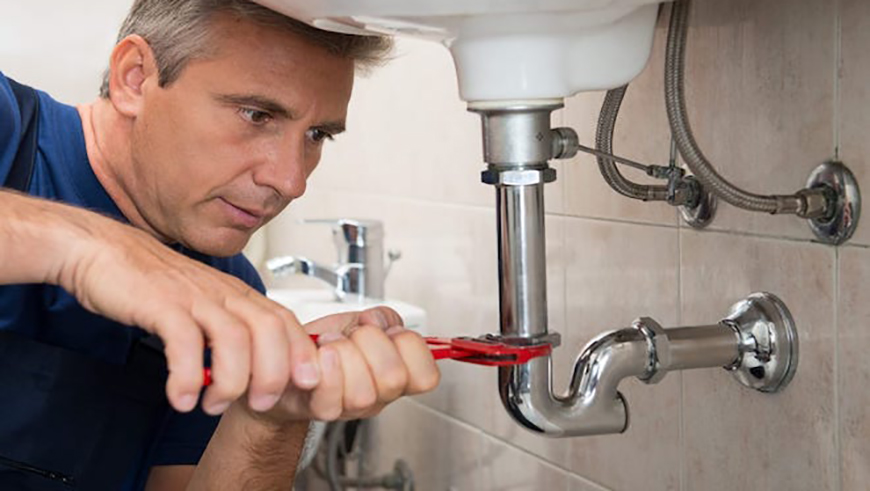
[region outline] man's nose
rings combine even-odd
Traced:
[[[257,185],[271,187],[282,199],[291,200],[301,197],[305,193],[307,176],[306,167],[306,161],[307,157],[304,142],[285,144],[279,149],[270,153],[266,159],[255,169],[254,180]]]

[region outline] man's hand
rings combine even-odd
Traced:
[[[311,333],[319,334],[319,357],[322,369],[320,385],[312,389],[289,386],[278,404],[271,410],[264,412],[253,411],[242,399],[232,405],[222,418],[199,464],[182,468],[156,467],[152,470],[147,489],[180,490],[288,489],[301,454],[309,419],[329,420],[368,417],[377,413],[387,404],[402,395],[409,395],[432,390],[438,383],[440,374],[425,340],[417,334],[403,328],[401,319],[395,311],[383,306],[365,311],[331,315],[308,324],[304,327]]]
[[[194,407],[203,383],[203,348],[211,346],[213,382],[203,397],[203,409],[213,414],[221,413],[236,399],[248,391],[251,408],[262,411],[271,408],[279,399],[288,383],[306,389],[314,388],[320,381],[320,370],[315,346],[291,311],[265,297],[240,280],[174,252],[142,232],[125,226],[111,227],[108,223],[106,228],[116,228],[109,233],[95,234],[93,241],[61,275],[60,284],[76,296],[82,305],[94,312],[155,333],[163,340],[170,373],[166,392],[174,407],[183,411]],[[100,239],[107,236],[114,237],[110,243]]]
[[[82,209],[0,190],[0,238],[4,245],[0,250],[0,283],[47,283],[59,285],[74,295],[86,309],[119,322],[140,327],[159,336],[164,343],[170,375],[167,384],[167,394],[172,406],[185,412],[195,406],[202,387],[204,346],[211,346],[214,381],[203,397],[204,410],[213,414],[221,413],[232,402],[247,392],[251,406],[258,411],[268,410],[278,401],[289,383],[303,389],[312,389],[321,381],[317,348],[291,312],[261,295],[242,281],[174,252],[143,231]]]
[[[440,372],[424,339],[418,334],[403,327],[402,319],[394,310],[384,307],[377,307],[361,312],[352,312],[328,316],[305,325],[305,330],[312,334],[319,334],[321,381],[317,387],[308,389],[290,384],[279,403],[270,411],[263,413],[249,412],[251,416],[278,424],[307,419],[325,420],[367,418],[379,413],[386,405],[401,396],[417,394],[429,391],[436,387],[440,379]]]

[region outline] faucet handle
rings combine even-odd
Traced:
[[[355,279],[351,279],[347,291],[358,292],[369,298],[384,299],[384,280],[385,276],[383,240],[384,234],[382,221],[376,220],[354,219],[308,219],[301,222],[307,224],[323,224],[332,225],[333,239],[338,255],[338,259],[335,271],[343,271],[347,268],[348,274],[353,273]]]
[[[401,251],[397,249],[391,249],[387,251],[387,257],[388,261],[384,271],[384,280],[388,276],[394,263],[400,259],[401,259],[402,255]]]
[[[307,224],[326,224],[332,226],[333,238],[338,254],[338,264],[359,263],[371,263],[370,259],[366,261],[366,251],[382,255],[383,227],[383,223],[378,220],[356,219],[304,219],[300,222]]]

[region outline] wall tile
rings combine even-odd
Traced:
[[[867,354],[870,349],[870,335],[866,328],[870,319],[870,305],[867,301],[867,293],[870,289],[870,253],[867,249],[845,248],[840,252],[839,265],[838,335],[839,385],[840,419],[839,432],[841,455],[842,490],[865,490],[870,479],[870,408],[870,395],[867,390],[870,385],[870,372],[868,368]]]
[[[403,459],[413,471],[416,489],[427,490],[476,491],[487,488],[485,484],[489,478],[486,472],[486,467],[481,465],[482,459],[491,454],[480,432],[466,425],[459,424],[411,400],[401,400],[391,405],[373,420],[370,445],[373,452],[367,460],[373,463],[370,472],[390,472],[396,459]]]
[[[673,326],[677,323],[678,300],[678,231],[671,228],[604,223],[580,219],[566,220],[565,240],[568,259],[566,275],[567,313],[562,358],[556,360],[556,378],[566,380],[581,347],[593,337],[605,331],[628,327],[634,319],[643,316],[653,317],[664,326]],[[630,427],[625,434],[570,439],[571,451],[568,469],[613,489],[631,490],[636,489],[660,490],[677,489],[679,485],[680,431],[680,374],[671,374],[658,384],[649,386],[633,379],[623,381],[620,388],[629,403]]]
[[[326,147],[320,166],[311,179],[312,188],[326,182],[332,190],[369,193],[472,204],[490,204],[492,196],[487,186],[481,185],[479,173],[483,168],[479,117],[466,111],[465,105],[458,97],[454,72],[448,50],[434,43],[404,39],[397,41],[395,59],[366,76],[357,78],[348,115],[348,131]]]
[[[810,491],[834,489],[837,481],[834,406],[834,249],[814,244],[750,238],[723,234],[682,231],[682,322],[687,325],[703,325],[716,322],[726,315],[729,306],[752,292],[768,291],[780,297],[793,314],[799,333],[800,359],[795,378],[782,393],[764,394],[747,389],[732,379],[731,375],[720,369],[691,370],[683,373],[684,459],[686,489],[711,491],[736,489],[755,490],[781,489]]]
[[[568,479],[568,491],[607,491],[607,488],[602,487],[598,486],[583,478],[575,475],[570,475]]]
[[[870,78],[870,59],[867,55],[867,47],[870,43],[870,4],[863,0],[840,0],[842,37],[841,58],[839,67],[840,81],[840,96],[838,129],[840,137],[840,156],[855,174],[862,190],[870,190],[870,142],[867,137],[867,129],[870,125],[870,88],[867,83]],[[864,225],[860,225],[851,243],[870,245],[870,227],[866,226],[867,217],[865,212]]]
[[[483,489],[497,491],[569,490],[574,491],[601,491],[605,489],[585,479],[580,479],[560,469],[546,463],[531,455],[501,441],[490,437],[485,437],[484,453],[481,459],[481,464],[488,479]]]
[[[835,50],[835,3],[828,0],[780,0],[759,2],[751,0],[702,0],[695,3],[691,19],[692,29],[688,39],[686,81],[689,114],[697,140],[720,174],[744,189],[759,194],[789,194],[803,187],[812,169],[833,156],[834,62],[831,55]],[[746,212],[723,204],[711,228],[802,238],[813,238],[805,222],[801,219]]]

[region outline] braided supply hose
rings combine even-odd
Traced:
[[[621,174],[614,161],[601,157],[597,157],[599,168],[604,180],[618,193],[629,198],[647,201],[666,201],[668,197],[668,187],[660,185],[641,185],[629,180]],[[606,94],[599,117],[596,133],[596,146],[598,150],[612,154],[612,145],[617,117],[628,85],[610,90]]]
[[[777,195],[767,196],[754,194],[743,190],[730,183],[715,170],[698,145],[693,134],[687,114],[684,83],[686,40],[688,29],[688,21],[691,5],[690,0],[676,0],[672,5],[666,52],[665,81],[665,96],[667,112],[671,128],[680,153],[690,170],[711,192],[730,204],[742,209],[773,214],[796,214],[807,219],[811,214],[818,214],[820,210],[809,210],[808,195],[820,191],[812,190],[804,190],[792,195]]]

